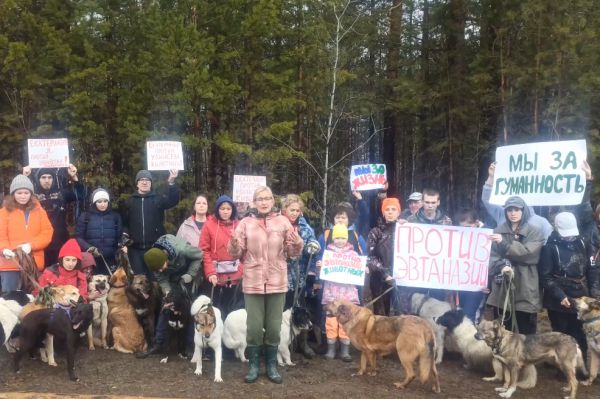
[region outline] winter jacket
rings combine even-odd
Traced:
[[[86,251],[90,247],[96,247],[108,262],[115,259],[118,243],[122,233],[122,221],[120,215],[111,209],[109,204],[109,208],[105,211],[101,212],[94,206],[78,218],[76,228],[76,237],[82,251]]]
[[[502,289],[503,285],[496,283],[494,277],[500,274],[506,259],[510,262],[514,271],[515,307],[518,312],[536,313],[541,310],[540,280],[538,273],[538,265],[540,254],[544,241],[542,233],[535,227],[527,222],[531,215],[528,207],[524,207],[521,223],[516,234],[511,229],[510,222],[506,218],[506,222],[494,229],[494,233],[501,234],[503,238],[501,242],[492,244],[490,259],[489,276],[491,283],[491,291],[487,303],[498,308],[503,308],[506,292]]]
[[[44,255],[44,249],[50,244],[53,234],[53,228],[45,210],[37,203],[34,208],[26,212],[22,209],[18,208],[10,212],[5,208],[0,209],[0,251],[7,249],[14,250],[18,245],[26,243],[31,244],[33,258],[34,258],[38,269],[43,270],[45,266]],[[9,260],[0,255],[0,271],[21,271],[14,259]]]
[[[408,217],[407,221],[410,223],[428,224],[435,225],[452,225],[452,220],[448,216],[444,214],[438,209],[434,218],[430,219],[425,216],[425,212],[422,207],[417,213]]]
[[[194,216],[189,216],[191,217],[186,218],[179,228],[177,232],[176,237],[182,239],[190,244],[194,246],[199,246],[200,239],[203,228],[199,228],[197,224]]]
[[[327,304],[339,300],[346,300],[359,305],[359,296],[357,287],[350,284],[345,284],[328,281],[324,281],[323,284],[322,304]],[[329,244],[326,249],[337,253],[351,255],[349,254],[359,255],[353,250],[353,246],[348,242],[343,248],[338,248],[333,244]]]
[[[164,272],[155,272],[155,276],[165,296],[169,291],[179,283],[180,278],[185,274],[190,275],[194,281],[201,271],[203,255],[202,251],[198,248],[170,234],[166,234],[158,238],[154,246],[166,250],[168,257],[168,266]]]
[[[243,292],[247,294],[261,294],[284,293],[288,290],[286,258],[299,256],[303,248],[303,238],[297,235],[296,240],[292,240],[291,234],[294,230],[288,219],[277,212],[272,212],[267,215],[251,215],[241,220],[236,229],[233,236],[228,245],[228,252],[235,259],[240,259],[244,265],[243,282]]]
[[[377,276],[384,280],[388,277],[393,277],[394,240],[397,223],[380,221],[380,224],[369,232],[367,243],[367,254],[368,252],[367,266],[372,274],[372,276]]]
[[[232,256],[227,252],[228,244],[239,222],[236,220],[223,221],[218,219],[215,215],[210,215],[204,225],[200,239],[200,247],[204,254],[204,274],[206,278],[216,274],[219,285],[225,285],[229,282],[234,285],[240,282],[243,275],[243,264],[238,262],[237,271],[230,273],[217,273],[217,267],[216,262],[221,261],[233,261]]]
[[[303,216],[300,216],[292,226],[302,239],[304,244],[303,250],[300,259],[288,259],[288,290],[294,290],[298,280],[296,276],[296,264],[298,264],[300,277],[299,280],[300,284],[298,288],[300,290],[305,286],[307,273],[309,269],[316,270],[315,265],[317,257],[316,254],[311,257],[309,253],[307,244],[311,241],[316,241],[314,231]]]
[[[39,286],[42,288],[50,285],[54,286],[63,285],[71,285],[79,289],[79,293],[87,303],[88,298],[87,279],[85,273],[80,270],[75,269],[68,271],[63,267],[55,264],[45,269],[38,279]],[[36,288],[33,293],[36,297],[39,293],[39,288]]]
[[[157,239],[166,233],[164,226],[164,211],[178,205],[180,194],[180,189],[175,185],[169,185],[166,194],[160,195],[153,191],[147,194],[134,193],[126,202],[124,211],[122,215],[123,219],[123,229],[133,241],[133,247],[139,249],[147,249],[151,248]]]
[[[590,265],[590,258],[593,254],[590,246],[580,237],[572,241],[563,240],[557,232],[553,232],[542,250],[539,263],[544,292],[543,304],[546,308],[551,310],[572,313],[576,312],[574,306],[567,308],[559,304],[564,298],[578,298],[591,295],[600,299],[599,285],[600,267]]]

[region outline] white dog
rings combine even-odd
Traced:
[[[202,375],[202,354],[203,348],[210,347],[214,350],[215,356],[215,382],[223,382],[221,375],[222,349],[221,344],[223,332],[223,322],[221,318],[220,310],[212,306],[208,297],[203,295],[195,300],[191,307],[191,315],[193,316],[195,325],[195,334],[194,338],[195,348],[191,362],[196,364],[195,375]]]
[[[444,349],[446,345],[445,338],[445,328],[438,324],[434,321],[452,308],[448,302],[438,300],[421,293],[413,293],[411,299],[411,312],[428,321],[432,327],[436,336],[436,351],[435,360],[436,364],[442,363]]]
[[[94,334],[92,330],[100,328],[100,339],[99,343],[104,349],[108,349],[107,338],[108,314],[108,309],[107,296],[110,288],[109,281],[109,277],[105,275],[94,275],[88,285],[88,292],[90,303],[93,308],[93,320],[88,329],[87,333],[89,350],[95,350]]]
[[[4,344],[9,352],[14,353],[15,349],[10,342],[10,337],[14,329],[19,322],[19,316],[24,305],[33,301],[33,296],[27,294],[23,291],[15,291],[5,294],[0,300],[0,338],[1,344]]]

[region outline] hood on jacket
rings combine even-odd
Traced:
[[[237,219],[237,209],[235,204],[232,198],[227,195],[220,195],[222,196],[218,197],[215,203],[214,212],[214,216],[218,219],[216,220],[222,221],[218,211],[219,207],[224,203],[229,203],[232,208],[232,211],[231,220],[233,220]]]
[[[519,225],[525,225],[531,217],[531,211],[530,209],[522,198],[517,196],[514,196],[507,199],[504,205],[504,211],[505,219],[510,227],[511,223],[507,215],[507,209],[510,207],[516,207],[522,209],[522,218]]]
[[[59,183],[60,185],[59,168],[41,168],[35,172],[34,177],[34,181],[33,183],[37,192],[51,192],[55,191],[60,188]],[[40,181],[40,177],[47,174],[53,177],[52,185],[49,190],[44,190],[41,186]]]

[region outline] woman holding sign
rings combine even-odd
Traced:
[[[508,199],[504,205],[505,223],[497,227],[490,236],[492,242],[489,272],[491,284],[491,292],[488,299],[487,304],[494,307],[495,317],[501,317],[506,327],[522,334],[535,334],[537,327],[537,314],[541,309],[540,281],[538,271],[538,263],[544,240],[542,233],[528,222],[531,216],[529,209],[523,199],[515,196]]]
[[[241,260],[244,266],[242,284],[247,314],[247,345],[250,370],[244,381],[254,383],[258,378],[261,351],[264,345],[268,377],[271,382],[281,383],[282,379],[277,370],[277,356],[285,295],[288,289],[287,276],[287,258],[300,256],[303,246],[303,240],[297,233],[287,218],[274,210],[274,198],[271,189],[265,186],[256,189],[252,198],[257,210],[240,221],[228,245],[228,251],[232,258]]]

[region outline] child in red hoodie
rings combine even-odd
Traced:
[[[75,239],[69,239],[61,248],[58,257],[58,263],[46,268],[41,275],[38,280],[40,288],[50,285],[58,286],[59,285],[71,285],[77,287],[81,295],[86,302],[88,301],[88,295],[86,274],[81,269],[82,256],[80,247]],[[38,291],[36,288],[34,295],[38,295]]]

